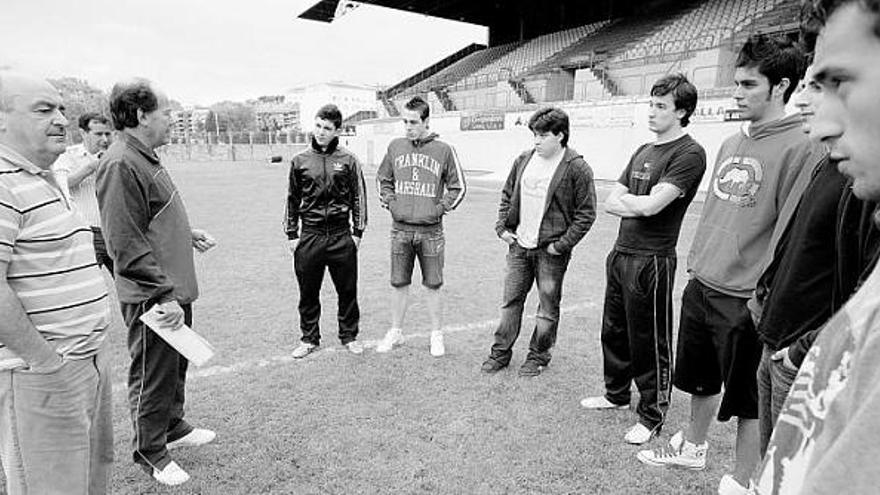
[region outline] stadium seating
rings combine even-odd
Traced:
[[[400,94],[409,97],[431,91],[435,88],[448,86],[470,75],[521,46],[523,43],[512,43],[486,49],[473,53],[443,70],[411,86]]]
[[[617,55],[615,59],[636,59],[691,50],[707,49],[719,45],[721,41],[749,27],[754,21],[771,12],[781,5],[788,6],[795,2],[785,0],[707,0],[690,9],[663,27]]]
[[[599,22],[541,36],[525,43],[516,49],[485,66],[471,75],[456,82],[451,89],[458,90],[473,88],[486,87],[498,82],[512,79],[521,75],[529,69],[585,37],[599,30],[609,22],[606,21]]]

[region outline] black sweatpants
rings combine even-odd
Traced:
[[[357,298],[357,283],[358,273],[357,250],[349,230],[335,233],[316,233],[308,231],[303,231],[294,255],[294,268],[299,287],[300,298],[298,305],[303,342],[318,345],[320,341],[319,323],[321,311],[320,292],[326,267],[328,269],[338,296],[338,312],[339,338],[343,345],[357,339],[360,313]]]
[[[138,318],[153,306],[147,303],[131,304],[121,303],[121,312],[128,330],[128,346],[131,359],[128,380],[129,407],[134,430],[133,445],[133,460],[149,471],[153,468],[162,469],[171,461],[165,443],[176,440],[190,433],[194,429],[184,419],[185,383],[188,361]],[[192,326],[192,309],[190,304],[183,304],[184,322],[187,326]]]
[[[668,409],[671,391],[672,294],[676,264],[675,256],[628,254],[613,249],[607,260],[607,281],[601,337],[603,353],[606,398],[614,404],[629,404],[631,382],[635,382],[640,394],[640,399],[636,410],[643,425],[650,429],[662,426]]]

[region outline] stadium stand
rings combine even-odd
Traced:
[[[791,5],[785,0],[708,0],[693,7],[670,23],[625,50],[619,57],[625,59],[637,59],[671,53],[678,53],[689,50],[708,49],[720,45],[722,41],[747,28],[757,19],[774,10],[782,4]]]
[[[588,36],[606,25],[608,20],[595,23],[541,36],[525,43],[517,49],[499,58],[473,74],[456,82],[451,89],[456,90],[478,87],[485,87],[502,80],[508,80],[519,76],[524,72],[583,38]]]
[[[717,91],[730,85],[729,56],[750,33],[789,32],[797,28],[798,0],[696,0],[663,4],[648,13],[601,21],[543,35],[530,40],[504,44],[490,48],[468,47],[379,94],[390,115],[396,115],[394,108],[416,94],[425,96],[436,111],[501,108],[513,108],[536,103],[559,101],[583,101],[643,95],[653,79],[673,71],[684,71],[704,91]]]

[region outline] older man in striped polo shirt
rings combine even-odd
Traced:
[[[65,148],[65,120],[60,93],[47,82],[20,75],[0,74],[0,316],[0,456],[6,476],[6,489],[9,494],[105,494],[113,453],[110,382],[102,345],[109,322],[108,295],[93,252],[91,231],[75,212],[49,168]]]

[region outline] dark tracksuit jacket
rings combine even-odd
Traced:
[[[455,151],[450,145],[436,139],[438,135],[434,133],[415,141],[399,137],[390,143],[386,154],[377,172],[377,179],[381,200],[391,213],[393,221],[393,228],[408,231],[428,231],[442,228],[442,217],[460,204],[466,193],[467,188],[463,172]]]
[[[294,255],[295,272],[300,289],[299,310],[303,342],[318,345],[321,339],[318,324],[320,317],[320,291],[326,266],[329,271],[339,296],[338,303],[339,337],[343,344],[355,340],[358,332],[359,310],[357,299],[357,254],[352,236],[362,237],[367,221],[367,210],[365,184],[360,163],[354,154],[339,146],[336,137],[323,150],[312,137],[310,148],[295,156],[291,162],[285,220],[285,231],[289,239],[300,239]]]
[[[193,429],[183,419],[185,377],[188,361],[141,322],[138,318],[155,304],[175,300],[183,307],[185,324],[192,325],[191,303],[199,296],[194,267],[191,229],[183,201],[167,170],[162,166],[156,154],[135,137],[123,132],[101,159],[97,173],[97,193],[103,231],[109,254],[114,260],[118,293],[123,317],[128,328],[128,343],[131,360],[128,379],[130,408],[135,430],[133,441],[134,460],[149,470],[154,467],[161,469],[171,461],[165,444],[189,433]]]
[[[545,249],[551,242],[557,251],[563,254],[568,254],[590,229],[596,217],[596,197],[592,170],[579,153],[567,146],[561,162],[552,178],[548,189],[545,210],[539,229],[538,248]],[[506,231],[515,232],[520,222],[520,190],[522,173],[534,153],[533,149],[521,154],[515,161],[504,186],[495,229],[499,237]]]

